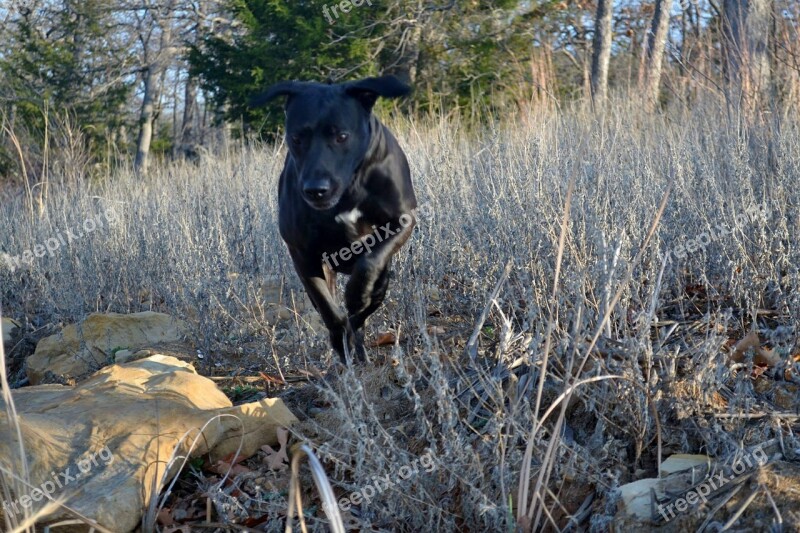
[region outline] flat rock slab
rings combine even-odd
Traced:
[[[235,407],[212,381],[197,374],[191,365],[174,357],[157,354],[131,363],[106,367],[75,387],[51,384],[12,390],[29,471],[27,488],[16,483],[14,500],[4,502],[6,513],[16,513],[20,520],[23,505],[36,510],[52,499],[65,498],[64,504],[113,531],[130,531],[138,526],[145,506],[165,485],[177,472],[181,462],[177,461],[166,471],[166,466],[173,454],[196,456],[208,453],[216,460],[235,452],[240,445],[244,456],[252,455],[262,444],[277,445],[276,428],[289,426],[298,421],[279,399],[267,399]],[[0,397],[0,467],[23,479],[16,428],[9,427],[5,402]],[[40,522],[45,523],[71,516],[64,508],[46,514]],[[191,451],[189,446],[201,429],[203,434]]]
[[[139,348],[150,347],[163,343],[177,342],[183,338],[187,330],[184,323],[165,314],[148,311],[133,314],[97,313],[91,314],[81,323],[68,325],[59,333],[43,339],[38,342],[35,353],[27,359],[27,374],[31,384],[36,385],[42,383],[46,376],[79,379],[105,366],[114,362],[114,353],[118,350],[128,350],[134,352]]]

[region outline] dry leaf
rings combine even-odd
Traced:
[[[278,439],[281,448],[286,448],[289,433],[287,428],[283,427],[279,427],[276,431],[276,435]]]
[[[780,363],[781,359],[774,349],[768,349],[762,346],[758,333],[756,331],[752,331],[736,344],[731,354],[731,359],[735,362],[743,362],[745,353],[751,348],[755,349],[755,353],[754,362],[759,365],[774,366]]]
[[[377,340],[373,341],[372,346],[375,347],[390,345],[393,345],[397,340],[396,336],[394,332],[389,331],[378,335]]]
[[[172,516],[171,510],[167,508],[163,508],[158,511],[157,518],[158,523],[164,526],[173,526],[175,523]]]
[[[249,528],[255,528],[260,525],[268,521],[272,517],[268,513],[258,517],[252,517],[245,519],[242,525]]]
[[[756,364],[765,365],[771,367],[778,365],[781,361],[780,355],[773,349],[768,349],[761,347],[757,349],[756,354],[754,360]]]
[[[263,379],[269,383],[273,383],[283,385],[287,384],[286,383],[286,382],[278,376],[274,376],[263,372],[259,372],[259,373],[262,378]]]
[[[752,331],[735,345],[731,354],[731,359],[735,362],[743,362],[745,353],[751,348],[755,348],[760,346],[760,340],[757,331]]]
[[[236,452],[231,452],[231,453],[219,459],[219,461],[223,462],[230,463],[234,462],[234,456],[235,458],[235,463],[240,463],[250,457],[244,455],[244,454],[239,453],[237,456]]]
[[[274,450],[271,446],[267,445],[262,446],[261,450],[265,452],[267,456],[267,461],[268,467],[272,470],[284,470],[287,468],[289,461],[287,453],[288,430],[285,428],[278,428],[276,431],[279,443],[279,450]]]
[[[241,464],[234,464],[232,465],[228,462],[220,460],[213,464],[209,469],[217,474],[224,475],[230,471],[229,477],[234,477],[242,474],[249,473],[253,470]]]
[[[284,447],[276,451],[270,445],[261,445],[261,450],[265,452],[268,467],[272,470],[285,470],[288,462],[288,457]]]

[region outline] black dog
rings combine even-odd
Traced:
[[[383,302],[388,286],[391,258],[408,239],[416,223],[412,210],[417,206],[406,157],[393,135],[371,112],[378,97],[397,98],[408,94],[411,90],[392,75],[340,84],[324,84],[304,82],[285,82],[277,84],[252,102],[258,106],[280,96],[286,96],[286,139],[289,149],[279,183],[279,228],[302,282],[328,329],[333,346],[344,362],[346,353],[355,353],[358,361],[364,361],[365,355],[362,327],[367,319]],[[350,275],[345,292],[346,316],[334,300],[336,272]]]

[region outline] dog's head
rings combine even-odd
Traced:
[[[299,187],[306,202],[315,209],[324,210],[336,205],[353,180],[356,171],[364,160],[370,145],[370,114],[378,97],[395,98],[407,95],[411,89],[392,75],[339,84],[325,84],[293,81],[276,84],[251,102],[252,106],[262,105],[280,96],[286,96],[286,141],[298,172]]]

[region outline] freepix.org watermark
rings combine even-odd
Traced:
[[[108,225],[109,227],[114,225],[120,220],[112,207],[91,217],[86,219],[78,226],[57,232],[54,236],[47,239],[42,243],[36,244],[30,249],[24,250],[19,256],[12,256],[4,253],[0,255],[0,263],[6,263],[12,273],[24,265],[32,265],[35,259],[44,257],[46,255],[53,257],[56,251],[74,241],[99,229],[103,229]]]
[[[749,206],[743,211],[739,211],[734,215],[733,228],[730,224],[722,223],[715,224],[716,226],[698,234],[693,238],[688,238],[685,234],[682,239],[683,243],[678,245],[672,249],[667,251],[667,259],[670,263],[674,258],[685,259],[688,253],[693,253],[701,249],[705,249],[712,242],[724,236],[732,233],[735,228],[740,228],[749,222],[754,222],[758,219],[766,220],[769,216],[769,212],[765,204],[755,204]]]
[[[436,469],[433,453],[429,450],[427,453],[417,458],[409,465],[404,465],[395,471],[383,476],[374,476],[371,483],[356,491],[351,492],[347,497],[343,497],[339,499],[338,504],[339,509],[343,512],[348,511],[352,505],[358,505],[363,502],[368,504],[375,496],[379,495],[396,484],[400,481],[405,481],[420,473],[420,468],[429,474]]]
[[[723,470],[713,474],[707,479],[668,505],[658,504],[658,511],[666,522],[676,517],[676,512],[683,513],[701,502],[706,504],[708,496],[744,473],[768,462],[768,456],[760,446],[748,454],[737,460],[731,467],[732,474],[728,477]]]
[[[330,8],[327,4],[323,6],[323,13],[329,24],[334,24],[335,20],[339,18],[338,10],[346,14],[350,12],[353,7],[360,7],[365,4],[372,6],[371,0],[341,0],[338,4],[334,3]]]
[[[18,514],[23,513],[26,508],[30,508],[34,502],[52,499],[51,495],[58,489],[62,489],[73,482],[89,475],[92,469],[99,466],[98,458],[105,467],[114,461],[114,456],[107,445],[99,451],[86,455],[60,473],[51,472],[51,479],[46,480],[37,488],[32,489],[29,493],[22,496],[13,501],[4,501],[2,505],[3,511],[7,514],[11,512]]]
[[[411,214],[405,213],[398,218],[399,227],[395,227],[389,222],[382,226],[372,225],[372,232],[352,242],[349,247],[344,247],[329,255],[326,251],[322,256],[322,260],[330,268],[338,267],[340,261],[345,262],[363,253],[370,253],[372,249],[384,241],[399,233],[413,222],[415,218]],[[430,205],[426,203],[413,210],[417,220],[424,220],[430,218],[432,214]],[[337,215],[337,221],[349,221],[354,212],[360,215],[357,208],[345,215]]]

